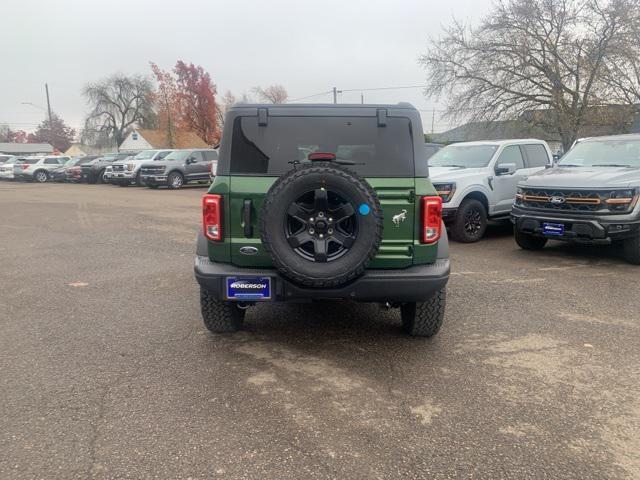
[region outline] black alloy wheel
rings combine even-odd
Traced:
[[[341,257],[351,248],[357,238],[358,226],[356,211],[343,195],[334,191],[320,188],[305,193],[299,197],[289,206],[285,223],[285,236],[289,245],[302,257],[313,262],[331,262]]]
[[[455,219],[451,226],[451,234],[453,239],[459,242],[466,243],[471,243],[479,241],[483,237],[487,227],[487,212],[485,206],[478,200],[471,198],[466,198],[461,204],[457,211]]]
[[[483,227],[482,214],[479,208],[471,208],[465,212],[464,219],[464,229],[466,233],[469,237],[474,237],[481,231]]]

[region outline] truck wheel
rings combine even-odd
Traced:
[[[49,178],[47,172],[43,170],[39,170],[35,172],[33,177],[35,181],[39,183],[43,183],[47,182]]]
[[[483,204],[474,198],[464,199],[459,208],[455,218],[451,227],[451,234],[453,239],[462,243],[471,243],[479,241],[484,235],[487,227],[487,212]]]
[[[168,188],[171,189],[178,189],[182,188],[184,181],[183,176],[178,172],[173,172],[168,176],[167,180]]]
[[[330,288],[343,285],[360,276],[377,253],[382,238],[383,220],[380,204],[374,189],[355,173],[331,162],[314,162],[295,167],[276,181],[269,190],[263,203],[260,219],[261,238],[265,249],[270,255],[276,268],[295,283],[309,287]]]
[[[624,240],[624,259],[628,262],[636,265],[640,265],[640,235],[635,237]]]
[[[207,290],[200,288],[200,295],[201,310],[204,324],[208,330],[214,333],[218,333],[235,332],[240,328],[244,319],[245,311],[239,308],[235,303],[216,300]]]
[[[105,176],[105,169],[103,169],[98,172],[96,176],[96,180],[95,183],[100,184],[108,183],[107,182],[107,180]]]
[[[543,249],[547,242],[547,238],[535,236],[518,231],[516,227],[515,234],[515,241],[522,249],[527,250],[539,250]]]
[[[431,298],[424,302],[416,302],[406,303],[401,306],[401,313],[402,325],[405,332],[412,336],[416,336],[431,337],[437,334],[442,325],[444,317],[446,301],[446,288],[443,288],[434,294]]]
[[[138,172],[135,179],[135,184],[133,185],[139,186],[143,186],[143,183],[141,177],[140,172]]]

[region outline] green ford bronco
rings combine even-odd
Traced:
[[[415,336],[431,336],[437,333],[443,321],[449,266],[448,240],[442,221],[442,203],[429,179],[421,120],[418,111],[409,104],[387,105],[238,105],[227,111],[217,171],[208,193],[202,197],[203,228],[198,237],[194,274],[201,288],[201,309],[205,325],[211,332],[228,332],[240,329],[246,309],[260,302],[298,302],[342,299],[363,302],[377,302],[400,310],[404,331]]]

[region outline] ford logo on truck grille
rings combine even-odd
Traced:
[[[566,201],[565,197],[563,196],[551,196],[549,200],[550,203],[556,205],[560,205],[565,203]]]
[[[248,246],[244,246],[239,249],[239,250],[241,254],[248,255],[255,255],[258,253],[258,249],[256,247]]]

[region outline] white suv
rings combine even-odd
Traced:
[[[534,139],[518,139],[516,140],[481,141],[452,144],[440,150],[429,159],[429,175],[434,186],[443,200],[443,219],[450,228],[451,237],[459,242],[470,243],[480,240],[485,233],[488,220],[508,219],[516,194],[517,183],[553,164],[552,152],[546,142]]]
[[[29,157],[21,157],[17,159],[13,166],[13,177],[17,180],[21,180],[34,181],[39,183],[43,183],[51,180],[53,171],[60,169],[70,158],[69,156],[31,156]]]

